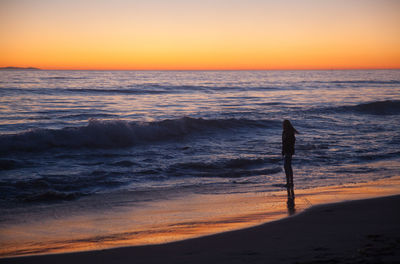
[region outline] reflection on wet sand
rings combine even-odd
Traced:
[[[295,205],[295,197],[293,185],[288,185],[287,188],[287,204],[288,214],[289,216],[294,214],[296,212]]]
[[[179,199],[160,200],[157,204],[152,203],[150,207],[144,203],[139,207],[131,207],[127,206],[119,210],[95,212],[88,213],[85,217],[72,215],[55,218],[43,219],[29,223],[17,223],[6,225],[0,225],[0,257],[69,252],[105,249],[113,247],[140,245],[157,244],[197,237],[254,226],[300,212],[313,205],[397,194],[400,190],[400,176],[388,179],[358,184],[323,187],[312,189],[296,189],[297,199],[295,206],[295,197],[293,188],[287,188],[287,193],[283,190],[266,194],[261,192],[238,194],[212,195],[195,194],[185,200]],[[286,207],[284,201],[287,201]]]

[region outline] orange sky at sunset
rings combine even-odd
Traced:
[[[400,68],[400,1],[392,0],[293,0],[289,1],[233,0],[173,0],[169,1],[155,0],[139,1],[117,0],[112,1],[78,0],[0,0],[0,67],[13,66],[26,67],[30,66],[46,69],[143,69],[189,70],[206,69],[214,70],[274,69],[334,69],[375,68]]]

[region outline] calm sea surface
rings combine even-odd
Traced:
[[[45,218],[52,209],[60,204],[67,208],[70,203],[85,198],[87,202],[86,209],[99,206],[98,200],[113,197],[107,205],[110,210],[122,206],[126,202],[155,201],[178,195],[183,199],[190,194],[225,194],[255,192],[269,192],[280,190],[285,178],[282,168],[281,149],[281,122],[288,118],[300,133],[297,137],[296,152],[293,162],[296,189],[371,181],[394,176],[400,172],[400,70],[378,70],[374,71],[157,71],[0,71],[0,226],[19,220],[18,213],[39,210]]]

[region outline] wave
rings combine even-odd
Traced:
[[[171,93],[171,91],[159,89],[147,89],[135,88],[109,89],[104,89],[84,88],[75,89],[71,88],[67,88],[69,89],[63,89],[63,91],[66,91],[76,93],[101,93],[110,94],[108,93],[117,94],[160,94]]]
[[[282,160],[279,158],[258,158],[254,159],[248,158],[237,158],[235,159],[219,160],[211,162],[190,162],[173,164],[167,169],[166,173],[173,177],[180,176],[209,177],[234,178],[254,176],[275,174],[281,172],[281,166],[276,166],[265,168],[266,165],[270,166],[278,163]]]
[[[188,93],[197,92],[208,92],[231,91],[244,91],[250,90],[255,91],[274,90],[278,90],[283,88],[281,87],[272,87],[262,86],[258,87],[226,86],[219,86],[197,85],[171,85],[149,84],[143,85],[136,85],[123,87],[113,88],[78,88],[72,88],[62,89],[65,91],[81,93],[109,93],[132,94],[156,94],[175,93],[190,92]]]
[[[17,161],[10,159],[0,159],[0,170],[10,170],[18,167],[18,165],[19,165]]]
[[[330,83],[344,84],[348,83],[353,84],[400,84],[400,81],[398,80],[363,80],[351,80],[347,81],[333,81]]]
[[[173,165],[175,168],[184,169],[205,170],[210,169],[228,169],[245,168],[262,165],[268,163],[276,163],[280,162],[281,158],[258,158],[254,159],[246,158],[236,158],[234,159],[222,160],[208,163],[204,162],[198,162],[180,163]]]
[[[281,87],[269,87],[265,86],[255,87],[227,86],[217,86],[195,85],[175,85],[143,84],[145,85],[134,85],[122,87],[88,88],[45,88],[47,87],[39,88],[25,88],[7,87],[3,87],[0,91],[4,93],[8,92],[27,93],[50,94],[59,94],[60,92],[84,94],[130,94],[135,95],[158,94],[188,93],[197,92],[205,92],[236,91],[243,91],[252,90],[256,91],[273,90],[278,90],[283,88]],[[57,77],[51,77],[54,79]],[[65,79],[60,77],[59,79]]]
[[[170,119],[152,122],[132,122],[120,120],[105,121],[93,119],[89,121],[88,125],[80,127],[66,127],[62,129],[36,129],[16,134],[6,135],[0,135],[0,154],[5,154],[14,151],[37,152],[55,148],[116,148],[129,147],[138,144],[149,143],[167,140],[171,140],[192,134],[204,131],[221,130],[226,130],[244,127],[248,128],[276,126],[279,122],[267,120],[231,119],[208,119],[184,117],[177,119]]]
[[[18,197],[18,200],[25,202],[33,203],[34,202],[50,202],[67,201],[74,200],[86,195],[85,193],[77,192],[69,192],[49,191],[44,191],[46,192],[32,194],[23,196],[22,195]]]
[[[349,106],[343,106],[321,109],[324,110],[339,112],[354,112],[362,114],[381,115],[395,115],[400,114],[400,100],[386,100],[384,101],[377,101],[365,103]]]
[[[90,94],[128,94],[139,95],[144,94],[142,95],[149,94],[162,94],[175,92],[172,90],[153,89],[135,88],[1,88],[0,91],[2,93],[26,93],[31,94],[29,93],[40,94],[59,94],[63,92],[66,93]]]
[[[117,117],[117,115],[115,114],[97,113],[81,113],[77,114],[68,114],[59,116],[60,119],[79,119],[81,120],[97,118],[106,118]],[[52,114],[57,111],[51,110],[47,111],[41,111],[36,113],[39,113]],[[68,111],[64,111],[63,113],[67,112]]]
[[[56,201],[77,199],[83,196],[95,193],[99,190],[106,189],[113,189],[125,184],[124,172],[108,170],[95,170],[89,173],[84,172],[73,174],[66,174],[42,175],[36,178],[14,179],[0,181],[0,200],[15,200],[25,202],[37,202]]]
[[[398,100],[388,100],[386,101],[378,101],[367,103],[357,104],[359,105],[354,106],[344,107],[345,109],[352,110],[363,113],[379,115],[387,115],[400,114],[400,101]]]
[[[400,80],[339,80],[335,81],[314,81],[315,83],[330,84],[371,84],[380,84],[384,85],[389,84],[400,84]],[[303,81],[308,83],[310,81]]]
[[[84,79],[88,79],[88,77],[80,77],[64,76],[52,76],[48,77],[42,77],[39,79],[44,80],[75,80]]]
[[[123,167],[131,167],[139,164],[136,163],[128,160],[123,160],[121,161],[115,162],[111,164],[112,166]]]

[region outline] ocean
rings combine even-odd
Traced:
[[[144,202],[149,206],[172,199],[184,201],[193,194],[208,195],[228,195],[252,193],[265,194],[281,190],[285,180],[281,150],[282,121],[288,118],[299,132],[296,136],[296,153],[293,158],[294,182],[296,190],[366,182],[397,176],[400,170],[400,70],[266,71],[21,71],[0,71],[0,229],[4,238],[8,229],[41,221],[66,219],[70,216],[82,217],[89,212],[113,212],[138,207]]]

